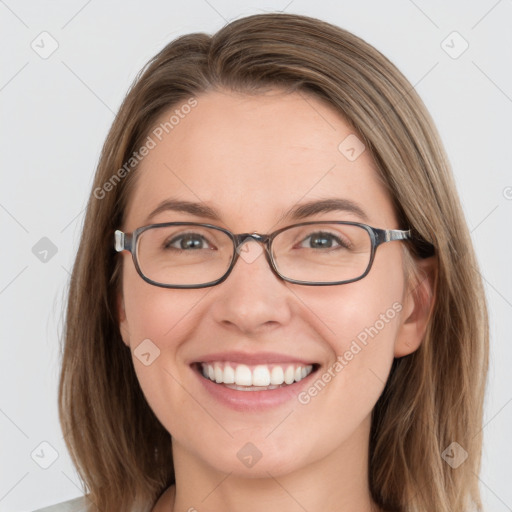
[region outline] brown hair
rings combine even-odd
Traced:
[[[174,482],[170,436],[148,406],[136,378],[130,352],[121,339],[115,310],[120,273],[113,245],[113,232],[122,225],[128,197],[136,175],[135,153],[143,144],[158,117],[170,108],[215,88],[252,93],[271,87],[316,94],[344,116],[362,138],[373,157],[390,192],[401,224],[435,247],[437,266],[435,281],[436,299],[427,331],[420,348],[409,356],[395,359],[384,391],[373,410],[369,464],[369,482],[373,500],[385,510],[420,512],[452,512],[481,507],[477,477],[480,467],[482,414],[488,359],[488,323],[485,299],[472,245],[445,154],[431,119],[412,86],[386,57],[353,34],[317,19],[296,15],[272,13],[246,17],[228,24],[213,36],[198,33],[182,36],[166,46],[139,74],[123,103],[104,144],[84,222],[82,238],[71,277],[59,391],[59,415],[68,449],[93,503],[102,511],[130,510],[136,505],[148,511],[163,491]],[[440,454],[455,441],[469,454],[467,460],[454,470]]]

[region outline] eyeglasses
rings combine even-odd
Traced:
[[[263,251],[272,270],[279,278],[292,283],[311,286],[340,285],[360,280],[368,274],[372,265],[377,247],[386,242],[411,239],[411,231],[379,229],[360,223],[341,221],[306,222],[285,227],[266,235],[255,233],[234,234],[223,228],[214,225],[190,222],[174,222],[144,226],[130,233],[115,230],[115,251],[128,250],[132,255],[135,267],[142,279],[153,285],[166,288],[205,288],[221,283],[227,278],[240,256],[250,264]],[[258,245],[257,250],[247,251],[245,244],[251,241],[264,245],[265,251]]]

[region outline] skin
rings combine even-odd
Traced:
[[[427,322],[430,292],[428,279],[417,288],[405,278],[402,242],[389,242],[378,248],[371,272],[361,281],[340,286],[312,287],[286,283],[272,273],[263,255],[250,264],[240,258],[227,280],[213,288],[182,290],[158,288],[141,280],[127,251],[123,252],[123,284],[118,306],[122,337],[132,351],[147,337],[160,349],[160,356],[148,367],[133,357],[135,370],[146,398],[162,424],[172,434],[176,484],[161,496],[153,511],[245,511],[278,510],[286,512],[307,510],[376,511],[369,494],[367,464],[371,412],[382,391],[394,358],[409,354],[419,347]],[[198,104],[143,160],[122,228],[126,233],[149,223],[180,221],[210,222],[237,233],[248,232],[268,233],[292,222],[282,222],[283,212],[301,202],[335,196],[354,200],[366,213],[371,227],[399,229],[392,203],[377,174],[376,167],[367,150],[351,163],[337,147],[353,131],[340,115],[316,97],[274,90],[254,96],[224,91],[212,91],[197,97]],[[294,400],[271,410],[238,412],[212,399],[190,367],[190,362],[214,351],[267,351],[304,357],[320,364],[319,376],[341,356],[360,332],[372,325],[395,303],[400,303],[403,309],[306,405]],[[210,205],[218,210],[221,218],[216,222],[187,213],[164,211],[148,221],[148,214],[162,201],[171,197]],[[245,467],[237,457],[237,452],[250,441],[263,455],[252,468]],[[352,212],[335,211],[315,215],[305,220],[363,220]]]

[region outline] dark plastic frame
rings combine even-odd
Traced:
[[[410,230],[378,229],[362,223],[343,221],[311,221],[290,225],[268,234],[248,233],[234,234],[223,228],[211,224],[190,222],[173,222],[148,225],[138,228],[131,233],[125,233],[119,230],[115,230],[115,250],[119,252],[126,250],[131,253],[136,270],[143,280],[158,287],[178,289],[193,289],[210,287],[225,281],[234,267],[239,257],[238,248],[250,238],[265,245],[265,255],[271,269],[276,276],[287,282],[308,286],[328,286],[346,284],[363,279],[369,272],[372,266],[377,248],[383,243],[400,240],[408,240],[412,238]],[[275,237],[282,232],[295,227],[315,224],[333,224],[358,226],[364,229],[369,233],[372,245],[369,263],[363,274],[356,278],[349,280],[333,282],[319,282],[299,281],[287,278],[278,271],[271,254],[271,244]],[[195,226],[211,228],[225,233],[232,240],[234,249],[232,261],[224,275],[217,280],[198,285],[170,285],[156,282],[146,277],[140,269],[136,254],[137,240],[144,231],[157,227],[178,226]]]

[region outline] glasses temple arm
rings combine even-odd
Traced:
[[[383,243],[391,241],[402,240],[407,240],[412,238],[410,230],[403,230],[383,229],[379,229],[373,228],[376,244],[377,246]]]

